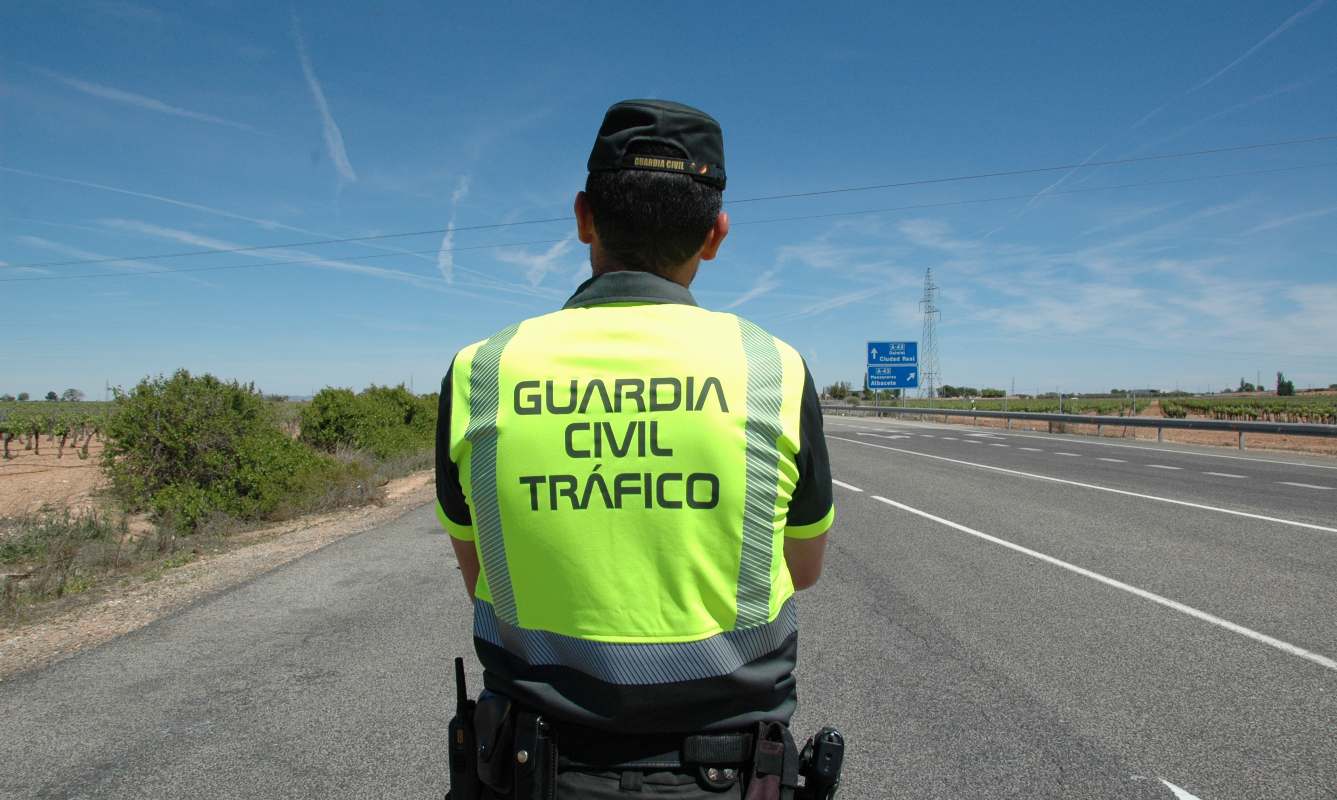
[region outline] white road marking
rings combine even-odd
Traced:
[[[937,438],[933,435],[929,434],[918,434],[920,437],[925,438]]]
[[[1284,481],[1280,481],[1279,484],[1303,488],[1331,491],[1333,487],[1296,482]]]
[[[872,494],[872,499],[981,539],[1015,551],[1150,601],[1197,619],[1230,631],[1337,672],[1337,661],[1179,602],[1048,555],[881,496]]]
[[[833,478],[831,482],[835,485],[857,493],[863,493],[862,489]]]
[[[1182,467],[1168,465],[1154,464],[1147,464],[1146,466],[1149,468],[1167,470],[1182,470]]]
[[[1030,452],[1043,452],[1042,448],[1026,447],[1020,447],[1017,449]]]
[[[944,436],[943,439],[946,440],[957,441],[957,438],[955,437]]]
[[[1055,452],[1054,455],[1068,457],[1080,457],[1080,455],[1075,453],[1063,452]]]
[[[829,435],[830,439],[927,458],[1033,479],[1052,482],[1175,505],[1303,528],[1337,534],[1337,528],[1232,509],[1136,492],[1051,476],[1033,473],[938,455]]]
[[[963,441],[965,442],[963,443],[977,444],[981,444],[981,442],[977,440],[974,440],[968,439]]]
[[[990,446],[999,447],[1010,447],[1010,445],[1001,443],[990,443]]]
[[[1161,779],[1161,782],[1172,791],[1175,796],[1175,800],[1200,800],[1200,798],[1164,779]]]
[[[1337,464],[1318,464],[1305,462],[1232,455],[1224,453],[1201,452],[1192,450],[1165,448],[1139,444],[1125,444],[1099,440],[1089,441],[1076,435],[1066,436],[1055,434],[1030,434],[1012,431],[1004,431],[1000,436],[1040,439],[1052,441],[1056,439],[1071,444],[1113,447],[1159,452],[1166,452],[1178,455],[1211,458],[1219,458],[1306,468],[1337,470]],[[944,430],[951,429],[938,426],[934,429]],[[907,422],[901,424],[910,425],[917,423]],[[917,426],[927,424],[918,422]],[[957,425],[951,427],[958,428],[963,426]]]
[[[1099,457],[1098,460],[1113,463],[1127,463],[1126,460],[1114,458],[1104,457]]]
[[[1203,473],[1204,474],[1219,477],[1238,479],[1243,479],[1247,476],[1237,474],[1217,472],[1208,471]]]

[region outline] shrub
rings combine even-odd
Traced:
[[[326,485],[344,471],[339,463],[284,435],[263,397],[250,385],[221,381],[210,375],[194,376],[182,369],[169,378],[145,379],[129,393],[117,395],[117,408],[106,423],[103,463],[115,493],[130,510],[150,510],[163,524],[182,532],[191,531],[218,514],[250,521],[303,507],[324,492]]]
[[[319,449],[332,453],[341,448],[348,448],[367,451],[380,460],[428,449],[433,446],[437,411],[437,395],[415,396],[402,385],[394,387],[371,387],[356,395],[349,389],[327,388],[318,393],[301,411],[301,440]]]

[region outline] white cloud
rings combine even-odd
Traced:
[[[328,153],[342,182],[353,183],[357,181],[357,176],[348,158],[342,134],[332,115],[322,87],[315,73],[301,32],[298,18],[294,10],[292,17],[294,34],[299,58],[305,78],[321,117],[324,138]]]
[[[252,125],[172,105],[158,99],[116,88],[75,78],[40,68],[33,68],[36,72],[85,94],[140,109],[255,133],[264,133]]]
[[[725,310],[733,309],[773,291],[780,284],[775,280],[776,268],[765,271],[758,276],[753,286],[724,307]]]
[[[559,263],[568,252],[576,236],[573,232],[541,253],[532,253],[510,249],[499,250],[495,256],[497,261],[526,268],[526,279],[529,286],[538,287],[546,276],[560,267]]]
[[[1274,229],[1309,220],[1326,216],[1337,213],[1337,206],[1332,206],[1295,214],[1290,216],[1273,219],[1245,231],[1247,235]]]
[[[439,271],[443,279],[449,283],[453,281],[454,275],[453,238],[458,208],[461,202],[467,197],[470,186],[470,176],[464,175],[458,179],[456,187],[451,196],[451,211],[446,230],[438,250],[436,262]]]

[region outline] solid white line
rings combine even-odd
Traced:
[[[1099,457],[1098,460],[1113,463],[1127,463],[1126,460],[1114,458],[1104,457]]]
[[[1017,449],[1030,452],[1043,452],[1042,448],[1026,447],[1020,447]]]
[[[1279,484],[1303,488],[1331,491],[1333,487],[1309,484],[1305,483],[1284,481],[1280,481]]]
[[[1071,457],[1080,457],[1079,454],[1064,452],[1055,452],[1054,454],[1058,456]]]
[[[1052,441],[1057,440],[1072,444],[1126,448],[1188,456],[1212,458],[1219,458],[1306,468],[1337,470],[1337,464],[1319,464],[1273,459],[1176,449],[1133,444],[1125,444],[1099,440],[1091,441],[1079,435],[1066,436],[1059,434],[1029,434],[1006,429],[998,429],[1001,436],[1040,439]],[[953,425],[949,427],[938,425],[931,429],[944,430],[960,429],[963,425]],[[919,427],[930,424],[905,421],[902,425]]]
[[[1209,471],[1202,474],[1204,474],[1219,477],[1238,479],[1243,479],[1247,476],[1235,474]]]
[[[1307,660],[1337,672],[1337,661],[1179,602],[1106,576],[1048,555],[878,495],[871,495],[872,499],[1012,550],[1129,593],[1208,623],[1241,635],[1284,652]]]
[[[1150,468],[1166,470],[1182,470],[1182,467],[1166,465],[1156,464],[1148,464],[1147,467]]]
[[[828,438],[873,448],[887,450],[1024,477],[1069,485],[1192,508],[1326,532],[1337,533],[1337,528],[1198,503],[1136,492],[1051,476],[1033,473],[927,453],[829,435]]]
[[[862,489],[833,478],[831,482],[835,485],[857,493],[863,493]]]

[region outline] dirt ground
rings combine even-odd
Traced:
[[[209,556],[163,573],[157,580],[131,583],[110,589],[92,603],[30,625],[0,629],[0,681],[16,673],[59,661],[80,651],[139,628],[195,600],[271,570],[333,542],[378,526],[433,499],[433,474],[425,470],[387,484],[385,504],[305,517],[232,536],[229,551]]]
[[[1245,449],[1287,451],[1337,456],[1337,439],[1332,438],[1250,433],[1246,435]],[[1054,424],[1054,432],[1083,435],[1155,441],[1158,433],[1155,428],[1133,428],[1122,426],[1105,426],[1099,433],[1097,425]],[[1172,443],[1238,448],[1238,434],[1231,432],[1164,429],[1162,441]],[[949,417],[928,418],[934,421],[961,424],[968,424],[989,428],[1007,428],[1007,420],[953,416]],[[1012,430],[1049,431],[1048,423],[1012,420]],[[1139,413],[1140,417],[1162,417],[1158,403],[1153,403],[1150,407]]]
[[[96,493],[106,485],[99,467],[102,449],[100,441],[90,444],[87,459],[80,460],[75,448],[66,447],[62,458],[57,455],[58,447],[43,437],[40,456],[24,450],[21,441],[10,442],[10,460],[0,460],[0,517],[26,514],[47,508],[57,510],[69,508],[72,512],[84,511],[96,505]]]

